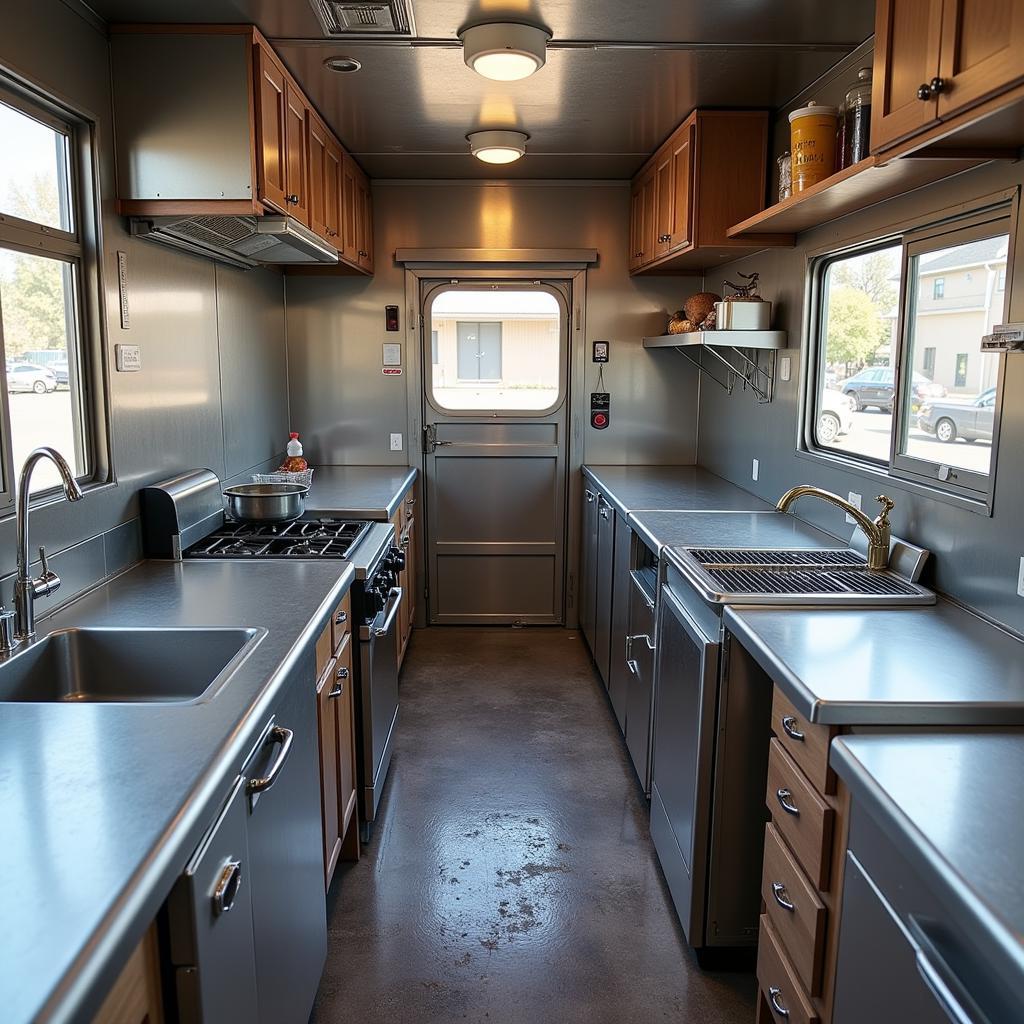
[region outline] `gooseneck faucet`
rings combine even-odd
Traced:
[[[801,485],[792,488],[783,494],[777,502],[777,509],[781,512],[787,512],[792,504],[801,497],[813,496],[837,506],[853,518],[868,540],[867,564],[870,570],[883,570],[888,566],[891,537],[891,528],[888,514],[894,507],[895,503],[885,495],[879,495],[876,499],[882,506],[882,512],[872,521],[864,512],[842,497],[834,493],[812,485]]]
[[[29,487],[31,475],[38,462],[45,458],[54,463],[61,477],[65,495],[69,501],[77,501],[84,497],[71,469],[61,454],[52,447],[44,446],[31,451],[23,466],[18,481],[17,512],[17,576],[15,586],[15,641],[30,640],[35,634],[34,601],[36,597],[48,596],[58,589],[61,581],[58,575],[49,569],[44,548],[39,548],[42,570],[38,577],[30,578],[29,545]]]

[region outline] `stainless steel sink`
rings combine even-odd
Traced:
[[[0,665],[0,702],[187,703],[211,698],[266,634],[264,629],[230,628],[188,628],[146,629],[95,627],[58,630],[19,650]]]
[[[683,548],[681,552],[681,567],[704,598],[714,603],[799,604],[879,604],[887,606],[907,604],[931,604],[935,602],[935,594],[892,570],[871,570],[858,551],[846,549],[735,549]]]

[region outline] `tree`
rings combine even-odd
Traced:
[[[897,286],[899,275],[897,253],[891,250],[883,250],[869,253],[835,264],[832,279],[833,285],[846,285],[865,293],[875,305],[880,316],[884,316],[895,307],[897,300]]]
[[[0,306],[2,310],[4,343],[8,358],[22,354],[28,350],[45,348],[62,349],[66,347],[65,297],[65,277],[67,265],[55,259],[8,250],[0,253]],[[25,188],[11,186],[6,205],[11,213],[24,219],[50,224],[59,224],[57,197],[50,181],[44,175],[36,175]]]
[[[866,292],[848,285],[838,285],[830,288],[828,296],[826,347],[827,363],[845,363],[847,377],[853,364],[860,365],[885,341],[887,334],[886,324],[872,299]]]

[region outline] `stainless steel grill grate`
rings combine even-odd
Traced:
[[[892,574],[850,569],[823,570],[815,569],[794,569],[757,566],[750,569],[719,566],[704,566],[705,570],[714,582],[731,595],[738,597],[745,595],[805,595],[809,597],[822,594],[866,594],[884,596],[913,596],[919,594],[919,589]]]
[[[746,565],[755,566],[845,566],[866,567],[866,563],[860,553],[847,549],[733,549],[695,548],[686,550],[696,561],[705,567]]]

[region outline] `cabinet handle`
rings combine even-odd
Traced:
[[[246,787],[248,794],[255,794],[267,791],[273,786],[280,774],[289,755],[294,736],[293,731],[279,726],[274,726],[268,734],[267,743],[280,744],[280,751],[268,770],[266,776],[249,779]]]
[[[929,91],[932,97],[936,97],[945,91],[947,83],[942,77],[934,77],[929,84]]]
[[[591,490],[587,489],[585,492],[585,496],[587,503],[593,503],[597,495]]]
[[[369,254],[367,251],[363,250],[359,250],[358,255],[361,258],[368,258]]]
[[[611,507],[608,505],[604,505],[599,507],[599,514],[603,520],[608,520]]]
[[[661,243],[666,243],[670,242],[672,238],[672,234],[663,234],[658,236],[658,241]]]
[[[930,101],[933,99],[929,85],[926,83],[922,83],[917,90],[916,95],[918,99],[925,102]]]
[[[769,1000],[773,1011],[779,1016],[783,1018],[788,1018],[790,1012],[785,1006],[781,999],[781,989],[776,986],[769,986]]]
[[[789,737],[796,741],[801,742],[805,741],[805,734],[797,728],[798,721],[796,717],[791,715],[784,715],[781,722],[784,731]]]
[[[773,880],[772,885],[772,892],[775,899],[779,906],[786,910],[791,912],[795,910],[795,905],[788,897],[786,886],[782,883]]]
[[[343,610],[338,612],[334,620],[336,625],[340,625],[344,624],[348,620],[348,616],[346,611]]]
[[[787,788],[778,788],[776,792],[777,800],[784,811],[799,818],[800,812],[799,808],[792,802],[792,791]]]
[[[401,537],[400,546],[404,549],[408,549],[410,543],[410,539],[408,535]]]
[[[285,197],[287,203],[295,205],[299,204],[299,196],[296,194],[290,194]]]
[[[240,860],[230,860],[225,863],[219,876],[211,898],[215,917],[232,910],[242,879]]]
[[[337,680],[328,694],[328,699],[334,699],[340,697],[344,691],[343,681],[349,678],[349,669],[343,665],[337,670],[336,677]]]

